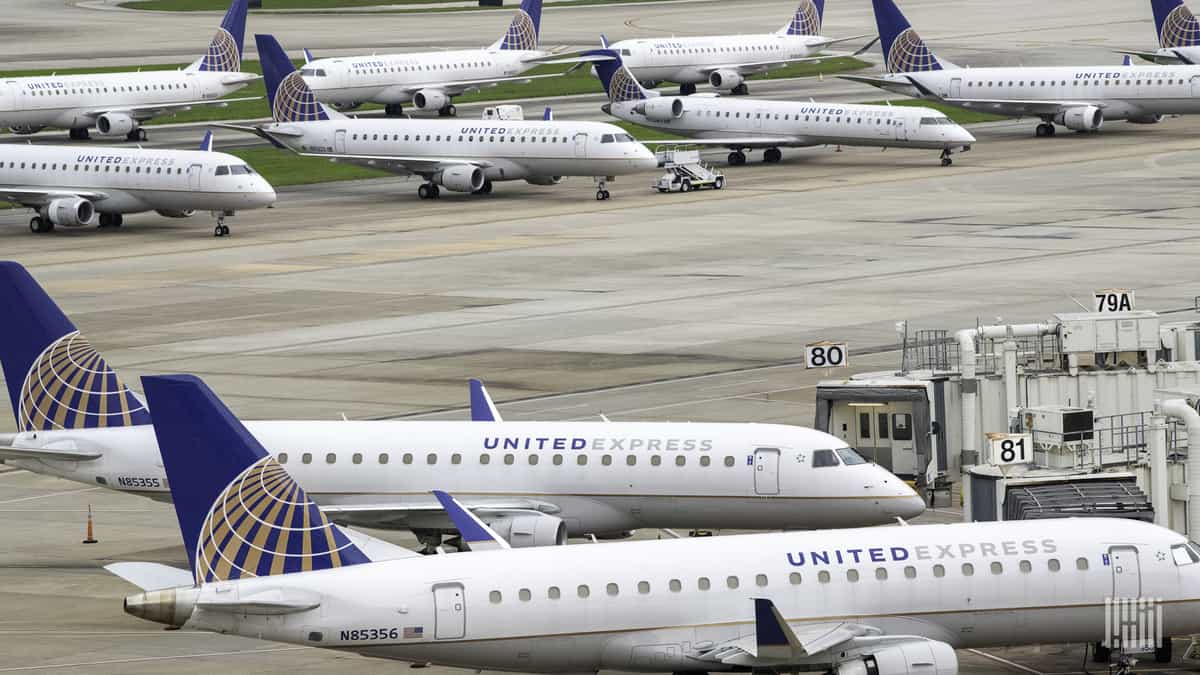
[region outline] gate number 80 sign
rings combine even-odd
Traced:
[[[805,346],[805,363],[807,369],[820,368],[831,368],[844,367],[848,365],[848,350],[847,343],[819,342]]]

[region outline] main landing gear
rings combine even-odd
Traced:
[[[744,82],[734,87],[731,91],[731,95],[738,96],[744,96],[749,94],[748,85]]]
[[[230,228],[224,224],[225,215],[219,215],[217,218],[217,223],[214,229],[214,237],[224,237],[230,235]]]
[[[43,218],[40,216],[36,216],[31,219],[29,224],[31,232],[39,234],[51,232],[54,228],[54,224],[47,218]]]
[[[435,183],[424,183],[418,187],[418,195],[420,199],[438,199],[440,196],[440,189]]]
[[[763,160],[766,163],[776,163],[782,160],[782,152],[777,148],[769,148],[764,151]]]
[[[732,166],[740,166],[746,164],[746,155],[740,150],[735,150],[730,152],[727,159],[729,164]]]
[[[606,188],[607,177],[596,177],[597,186],[596,199],[598,201],[604,201],[609,200],[611,196],[609,192]]]
[[[697,85],[694,83],[681,83],[679,89],[679,96],[687,96],[695,94],[697,90]]]
[[[69,130],[69,136],[70,140],[88,140],[90,137],[89,130],[86,128],[77,129],[73,128]]]
[[[403,108],[402,104],[385,104],[385,115],[389,117],[399,117],[403,116]]]
[[[457,110],[455,105],[451,104],[447,104],[438,110],[438,117],[457,117]]]
[[[1035,136],[1038,137],[1047,137],[1054,136],[1056,130],[1054,124],[1047,122],[1043,122],[1036,127]]]
[[[122,214],[117,214],[101,213],[99,216],[99,228],[105,229],[110,228],[118,228],[122,226],[123,222],[123,218]]]
[[[126,140],[130,142],[145,142],[147,139],[147,134],[144,128],[138,127],[127,133]]]

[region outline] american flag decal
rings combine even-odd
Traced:
[[[403,628],[403,639],[418,639],[423,638],[423,626],[407,626]]]

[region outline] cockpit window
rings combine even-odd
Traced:
[[[254,173],[250,167],[246,165],[233,165],[229,168],[232,175],[249,175]]]
[[[838,466],[839,462],[837,456],[833,450],[827,450],[823,449],[814,451],[813,456],[813,467],[818,468]]]
[[[920,121],[920,125],[948,125],[954,123],[947,117],[923,117]]]
[[[623,133],[615,134],[616,142],[635,142],[635,139],[631,135]]]
[[[1190,545],[1186,544],[1173,545],[1171,549],[1174,561],[1177,566],[1182,566],[1200,563],[1200,554],[1194,550],[1195,544]]]
[[[621,51],[621,55],[624,56],[631,56],[631,50],[624,47]]]
[[[322,69],[307,68],[303,68],[300,72],[302,77],[322,77],[326,76],[326,72]]]
[[[229,175],[229,171],[230,167],[226,165],[221,165],[216,168],[215,175],[222,176]]]
[[[848,447],[836,449],[836,452],[841,459],[843,464],[848,465],[856,465],[868,463],[866,459],[865,459],[852,448]]]
[[[601,138],[601,143],[614,143],[614,134],[603,134]]]

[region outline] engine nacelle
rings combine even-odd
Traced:
[[[131,116],[125,113],[106,113],[99,116],[96,121],[96,127],[98,132],[103,135],[126,135],[138,127],[139,123]]]
[[[449,167],[438,174],[437,183],[450,190],[460,192],[473,192],[478,190],[483,186],[485,178],[483,170],[476,166],[463,165]]]
[[[16,135],[27,135],[35,133],[44,128],[43,126],[31,125],[24,125],[20,126],[12,126],[8,128],[10,132]]]
[[[156,213],[161,216],[169,218],[190,218],[195,214],[195,210],[188,209],[190,210],[156,210]]]
[[[684,103],[681,97],[655,97],[647,100],[635,108],[639,112],[645,115],[647,119],[652,121],[667,122],[681,117],[684,111]]]
[[[78,197],[64,197],[51,200],[45,208],[44,216],[57,226],[84,226],[93,224],[96,214],[94,206],[89,200]]]
[[[567,532],[565,523],[558,517],[537,513],[531,513],[527,515],[516,515],[489,521],[488,525],[500,536],[507,540],[512,547],[516,548],[540,546],[553,546],[566,544]]]
[[[1082,106],[1068,109],[1058,114],[1055,121],[1059,124],[1075,131],[1094,131],[1100,129],[1103,123],[1103,112],[1097,106]]]
[[[709,77],[709,82],[714,88],[727,89],[732,89],[737,87],[743,83],[744,79],[742,75],[736,71],[721,69],[711,73]]]
[[[526,182],[533,185],[542,185],[546,186],[557,185],[563,180],[563,176],[531,176],[526,178],[525,177]]]
[[[417,92],[413,97],[413,101],[417,108],[425,111],[432,110],[439,110],[448,104],[448,98],[443,91],[428,89],[424,89]]]
[[[837,675],[958,675],[958,662],[954,649],[946,643],[933,640],[920,640],[915,639],[863,656],[859,656],[836,665],[831,673]]]
[[[1148,114],[1139,116],[1127,118],[1127,123],[1140,124],[1156,124],[1162,121],[1164,115],[1158,114]]]

